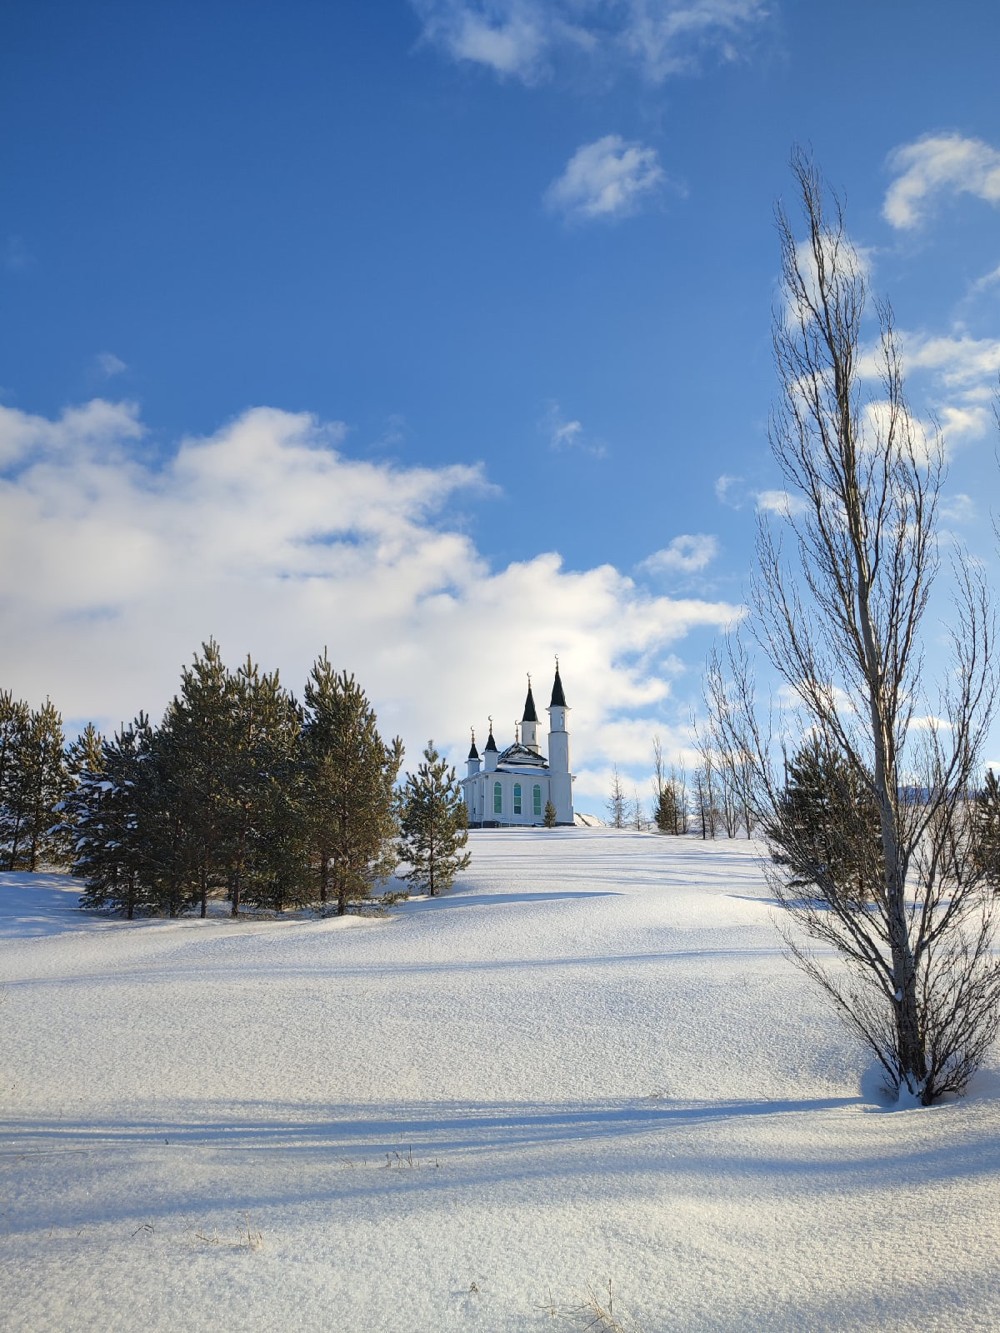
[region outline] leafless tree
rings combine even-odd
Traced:
[[[612,786],[606,804],[610,825],[618,830],[627,826],[629,817],[628,803],[617,766],[616,764],[613,769],[613,775]]]
[[[645,814],[637,787],[633,788],[633,798],[629,810],[632,824],[636,831],[642,831],[647,827],[645,818]]]
[[[718,816],[716,797],[716,781],[714,767],[710,755],[695,772],[693,780],[694,796],[694,813],[703,840],[714,839],[717,833]]]
[[[1000,971],[993,955],[994,922],[991,902],[970,847],[965,802],[995,703],[997,682],[992,666],[994,624],[986,590],[973,561],[956,562],[952,669],[935,707],[929,707],[919,635],[937,565],[936,514],[944,480],[943,442],[935,432],[929,438],[908,413],[891,311],[885,303],[870,302],[864,264],[848,239],[839,202],[829,198],[811,161],[797,154],[792,165],[807,235],[801,244],[784,210],[778,210],[785,303],[775,316],[774,353],[783,395],[771,424],[771,446],[789,494],[784,524],[787,546],[765,517],[759,528],[757,570],[750,589],[750,632],[797,706],[797,724],[785,732],[796,746],[810,737],[849,767],[878,833],[864,902],[850,892],[783,819],[782,776],[771,719],[759,712],[745,639],[711,664],[708,685],[715,723],[730,750],[753,758],[749,801],[765,827],[780,825],[785,869],[771,869],[774,891],[804,935],[836,952],[833,962],[812,950],[790,926],[786,936],[793,958],[817,981],[881,1062],[890,1087],[930,1103],[946,1092],[963,1090],[999,1030]],[[875,351],[881,390],[867,401],[861,392],[862,319],[867,303],[873,304],[880,330]]]

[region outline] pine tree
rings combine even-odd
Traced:
[[[661,788],[657,797],[654,812],[654,821],[658,832],[676,836],[685,832],[685,820],[676,789],[672,782],[667,781]]]
[[[431,740],[425,749],[417,773],[408,775],[403,794],[401,857],[410,863],[411,869],[402,876],[434,896],[442,890],[451,887],[457,874],[468,866],[472,856],[465,850],[468,841],[466,804],[454,770],[438,753]]]
[[[983,787],[976,795],[971,808],[971,833],[973,861],[978,872],[995,892],[1000,891],[1000,784],[994,771],[989,768],[986,773]]]
[[[22,842],[25,813],[21,796],[21,769],[25,744],[30,724],[30,708],[26,702],[14,699],[10,690],[0,691],[0,869],[11,870],[15,868]]]
[[[826,892],[862,906],[868,899],[869,886],[880,883],[878,815],[871,793],[863,787],[857,775],[837,752],[817,738],[810,741],[788,762],[786,784],[779,815],[766,829],[775,862],[790,868],[790,883],[800,888],[822,882]]]
[[[145,795],[151,779],[153,764],[153,733],[147,718],[143,714],[101,744],[100,766],[82,771],[76,788],[66,797],[67,814],[76,834],[72,873],[86,882],[81,901],[82,907],[117,911],[127,918],[157,910],[160,905],[150,855],[150,837],[145,816]]]
[[[85,728],[67,748],[65,754],[65,766],[67,782],[67,793],[56,809],[62,860],[69,865],[75,858],[76,831],[74,817],[75,804],[72,798],[89,775],[100,775],[102,771],[102,752],[103,738],[92,723],[88,722]]]
[[[387,878],[395,867],[395,842],[398,830],[393,789],[402,760],[403,748],[398,736],[389,746],[383,742],[377,728],[377,720],[367,698],[351,674],[334,672],[325,653],[314,665],[304,693],[305,719],[302,736],[305,777],[304,807],[312,862],[317,872],[321,905],[335,897],[338,915],[346,913],[348,901],[368,896],[377,880]]]
[[[236,676],[238,743],[235,751],[236,849],[241,897],[254,905],[280,911],[309,902],[311,893],[303,812],[304,776],[300,746],[301,712],[293,698],[281,686],[277,672],[262,674],[249,658]]]
[[[543,823],[546,828],[554,828],[557,823],[557,811],[553,801],[547,800],[544,808]]]
[[[41,864],[58,862],[64,847],[60,837],[60,816],[57,810],[69,786],[66,770],[61,716],[48,699],[40,710],[29,710],[22,704],[6,703],[5,745],[2,799],[0,807],[0,840],[7,869],[35,871]]]
[[[238,722],[234,682],[224,665],[215,639],[205,643],[190,667],[182,671],[181,690],[168,707],[157,741],[157,766],[162,806],[159,827],[161,868],[165,886],[172,885],[171,896],[195,895],[205,918],[209,896],[215,889],[231,887],[236,816],[234,812],[234,755]],[[233,915],[238,911],[238,897],[233,903]]]

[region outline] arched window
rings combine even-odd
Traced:
[[[532,800],[533,818],[542,818],[542,805],[541,788],[539,784],[533,786]]]
[[[513,811],[514,815],[521,815],[522,811],[522,789],[520,783],[515,783],[513,789]]]
[[[502,789],[500,781],[495,781],[493,788],[493,804],[494,814],[498,815],[502,814]]]

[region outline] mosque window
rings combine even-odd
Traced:
[[[541,788],[539,784],[535,784],[533,787],[532,799],[533,817],[539,819],[542,815],[542,809]]]
[[[494,813],[498,815],[502,813],[502,789],[501,784],[498,780],[493,787],[493,805]]]
[[[513,813],[519,816],[522,812],[522,789],[520,783],[515,783],[513,789]]]

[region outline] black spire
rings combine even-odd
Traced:
[[[475,741],[474,729],[471,735],[471,746],[468,757],[469,760],[480,758]]]
[[[490,719],[489,737],[485,747],[484,752],[497,752],[497,746],[493,735],[492,724],[492,719]]]
[[[557,659],[551,699],[549,707],[568,707],[566,701],[559,670],[558,659]]]
[[[538,722],[535,704],[532,691],[530,675],[528,677],[528,689],[524,707],[522,722]]]

